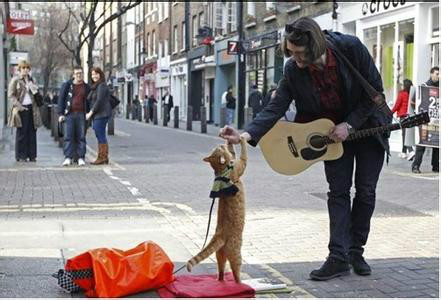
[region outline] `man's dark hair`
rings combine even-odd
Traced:
[[[291,24],[287,24],[285,27],[284,41],[281,44],[281,48],[283,52],[286,57],[291,57],[292,55],[287,48],[287,41],[297,46],[303,47],[303,45],[306,49],[308,60],[312,63],[325,53],[326,48],[325,37],[320,27],[316,21],[309,17],[301,17]]]
[[[436,71],[439,71],[439,67],[437,66],[433,67],[432,67],[430,71],[430,74],[432,74]]]
[[[230,86],[228,86],[227,90],[229,90],[233,88],[231,84]]]

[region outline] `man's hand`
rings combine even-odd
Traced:
[[[86,115],[86,120],[89,120],[92,116],[93,112],[91,111],[89,111]]]
[[[65,116],[61,115],[62,116],[59,116],[58,122],[60,122],[60,123],[65,121]]]
[[[335,126],[331,129],[329,133],[329,137],[336,142],[343,142],[349,135],[348,126],[346,122],[344,122]]]
[[[219,135],[220,137],[228,141],[229,144],[238,144],[240,141],[240,135],[238,131],[232,127],[227,125],[221,129],[220,128]]]

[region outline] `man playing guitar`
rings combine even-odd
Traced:
[[[284,39],[281,46],[284,53],[290,59],[285,63],[284,74],[278,85],[275,96],[259,115],[250,123],[242,134],[251,145],[256,146],[259,141],[276,123],[284,115],[292,100],[296,100],[297,115],[295,121],[302,123],[324,118],[332,120],[336,125],[331,128],[328,137],[337,142],[343,142],[344,153],[339,159],[325,162],[325,173],[329,188],[327,203],[330,221],[329,255],[322,267],[309,273],[311,278],[317,280],[327,280],[335,277],[349,274],[351,264],[355,273],[362,275],[371,275],[371,268],[363,258],[364,246],[367,241],[370,228],[370,221],[375,207],[376,187],[385,157],[385,152],[389,155],[388,134],[377,134],[372,137],[349,141],[345,141],[348,136],[354,130],[383,126],[391,123],[391,117],[381,112],[365,91],[359,81],[334,49],[339,49],[375,90],[382,94],[383,90],[381,77],[368,50],[356,37],[335,32],[322,31],[317,23],[312,18],[302,17],[292,24],[286,25]],[[220,130],[219,136],[236,145],[240,140],[240,133],[232,127],[226,126]],[[350,193],[355,168],[355,195],[351,209]]]

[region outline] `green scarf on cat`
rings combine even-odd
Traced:
[[[222,196],[234,196],[238,191],[238,189],[236,185],[234,185],[230,178],[231,173],[233,170],[233,165],[229,165],[228,167],[224,169],[221,173],[215,174],[215,178],[214,182],[213,187],[210,193],[210,198],[218,198]]]

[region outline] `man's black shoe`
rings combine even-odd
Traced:
[[[357,253],[350,253],[349,256],[349,262],[352,266],[355,273],[362,276],[370,275],[371,273],[371,269],[361,254]]]
[[[326,261],[322,266],[320,269],[314,270],[310,273],[310,278],[314,280],[318,280],[322,281],[341,276],[348,275],[350,274],[350,268],[348,263],[334,258],[332,257],[328,257]]]
[[[413,167],[412,170],[413,174],[414,173],[420,174],[421,172],[418,167]]]

